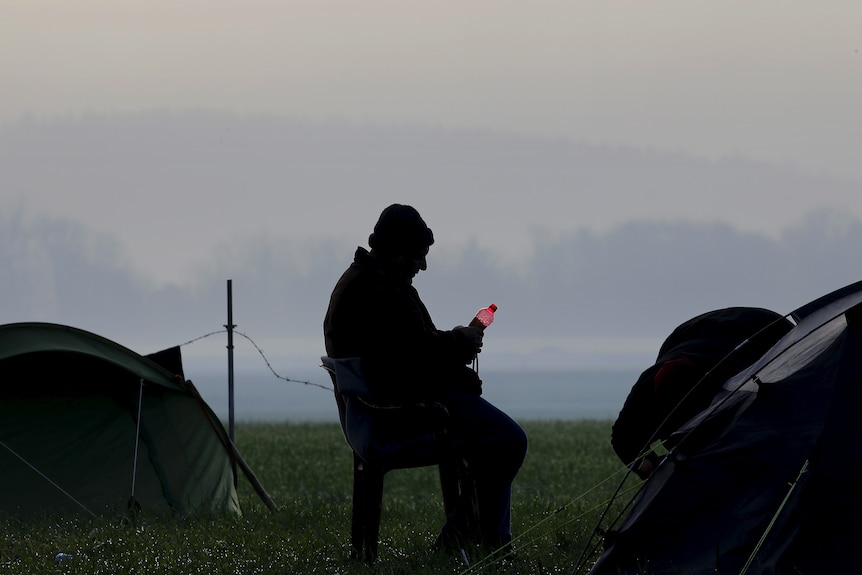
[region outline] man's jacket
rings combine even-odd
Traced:
[[[392,272],[383,260],[372,255],[360,246],[355,253],[354,260],[338,281],[333,291],[324,321],[324,335],[327,354],[334,358],[361,357],[363,371],[369,386],[380,400],[396,402],[439,399],[446,390],[455,389],[481,393],[481,382],[475,372],[467,366],[474,355],[470,345],[463,335],[455,331],[437,329],[411,281]]]

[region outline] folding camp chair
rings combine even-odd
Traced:
[[[441,403],[385,404],[376,403],[362,374],[359,358],[334,359],[324,355],[321,366],[329,372],[332,380],[342,428],[346,441],[353,451],[353,487],[351,540],[352,546],[351,557],[373,563],[377,557],[384,479],[385,474],[390,470],[438,465],[445,513],[447,517],[454,513],[458,505],[466,505],[467,529],[478,529],[478,517],[474,485],[470,479],[465,460],[460,457],[448,431],[448,410]]]

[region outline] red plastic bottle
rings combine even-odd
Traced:
[[[470,321],[469,327],[479,328],[483,330],[494,321],[494,313],[496,312],[497,308],[496,304],[491,303],[488,307],[480,309],[476,314],[476,316]]]

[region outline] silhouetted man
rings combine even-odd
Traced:
[[[377,399],[391,402],[414,401],[438,401],[445,404],[453,421],[454,435],[475,479],[481,526],[481,544],[494,550],[511,542],[511,485],[526,455],[527,436],[515,421],[481,397],[482,381],[468,365],[482,347],[483,333],[480,329],[461,326],[448,330],[437,329],[412,282],[417,273],[427,269],[426,258],[434,241],[433,234],[414,207],[394,203],[383,210],[368,241],[370,250],[358,246],[352,263],[336,283],[324,321],[326,353],[333,358],[359,357],[369,386]],[[463,517],[448,518],[438,543],[462,537]]]

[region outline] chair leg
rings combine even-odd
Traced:
[[[383,491],[383,483],[385,471],[379,467],[365,463],[354,453],[354,470],[353,503],[351,534],[352,547],[351,558],[361,559],[370,564],[377,560],[379,531]]]
[[[447,518],[456,512],[460,496],[460,487],[457,467],[451,463],[441,462],[438,467],[444,507],[444,511]]]
[[[443,461],[438,466],[445,513],[447,519],[457,513],[464,524],[458,526],[464,536],[469,539],[478,541],[481,535],[478,506],[475,485],[465,461],[457,459],[453,461]]]
[[[363,558],[365,537],[364,534],[364,489],[363,485],[364,479],[363,461],[354,453],[353,470],[353,485],[352,506],[351,529],[351,558],[356,560]]]

